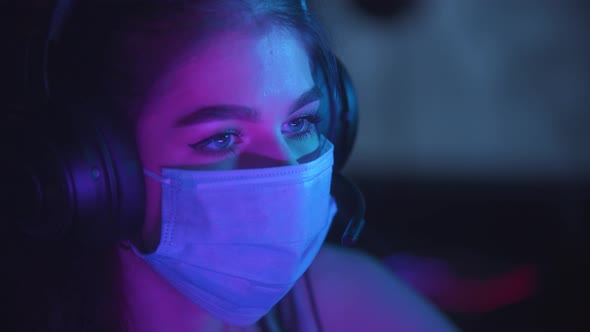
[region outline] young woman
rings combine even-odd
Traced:
[[[330,119],[321,109],[322,91],[314,77],[316,66],[324,66],[334,75],[333,63],[317,23],[297,0],[241,1],[218,0],[198,1],[151,0],[93,4],[81,0],[63,27],[58,45],[50,50],[50,75],[53,95],[61,101],[82,101],[103,107],[105,112],[119,112],[133,121],[139,155],[145,171],[146,215],[140,234],[107,250],[86,249],[83,245],[67,242],[40,245],[29,238],[14,241],[23,259],[12,259],[18,287],[14,308],[22,330],[83,331],[426,331],[455,331],[450,323],[373,259],[357,251],[322,244],[337,207],[329,196],[334,146],[318,130],[319,123]]]

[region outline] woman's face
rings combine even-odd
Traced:
[[[318,114],[320,91],[315,85],[311,72],[309,57],[302,43],[294,33],[279,29],[262,33],[238,31],[221,33],[195,49],[193,53],[161,76],[137,123],[138,147],[144,167],[157,173],[164,167],[224,170],[242,168],[256,168],[295,164],[318,149],[320,141],[315,124],[320,120]],[[148,179],[146,183],[147,199],[146,221],[143,230],[144,250],[154,250],[159,242],[160,232],[160,211],[161,191],[159,182]]]

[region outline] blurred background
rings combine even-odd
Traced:
[[[590,33],[590,2],[571,0],[465,0],[443,1],[411,0],[308,0],[309,8],[327,28],[335,51],[348,70],[357,91],[361,122],[353,154],[344,171],[363,190],[367,203],[367,227],[360,240],[360,246],[384,260],[394,271],[445,311],[464,331],[589,331],[589,271],[590,171]]]

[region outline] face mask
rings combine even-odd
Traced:
[[[321,247],[336,211],[336,206],[330,195],[330,190],[333,161],[333,146],[327,140],[319,158],[308,163],[282,167],[221,171],[198,171],[182,169],[162,169],[162,177],[146,171],[149,176],[157,177],[162,184],[162,225],[160,245],[154,253],[145,255],[136,251],[151,267],[186,297],[213,316],[230,324],[241,326],[254,323],[267,313],[291,288],[297,280],[308,268]]]

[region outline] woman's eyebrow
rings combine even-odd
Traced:
[[[255,122],[259,120],[259,115],[257,111],[248,107],[236,105],[212,105],[210,106],[201,107],[183,116],[175,122],[175,127],[184,127],[214,121],[234,119],[250,122]]]
[[[292,104],[289,114],[293,113],[306,105],[319,100],[324,96],[321,89],[315,85],[312,88],[305,92]]]
[[[240,120],[250,122],[257,122],[259,119],[259,113],[254,109],[244,106],[227,104],[229,105],[213,105],[201,107],[190,112],[184,115],[176,121],[174,127],[185,127],[212,121],[229,120]],[[290,108],[289,115],[308,104],[321,99],[323,95],[321,89],[316,86],[314,86],[304,93],[294,102]]]

